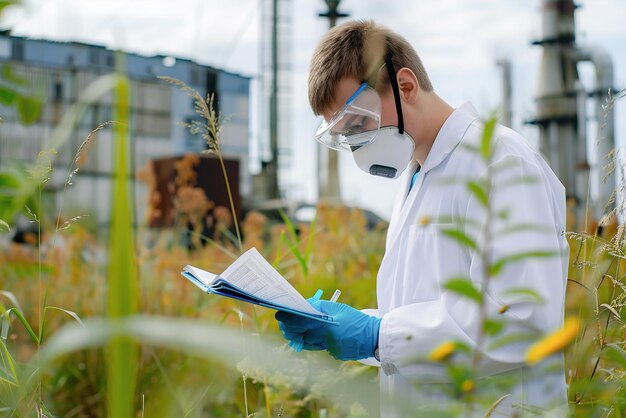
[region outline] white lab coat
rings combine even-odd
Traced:
[[[445,398],[436,388],[439,383],[449,381],[442,364],[424,361],[434,348],[446,341],[460,341],[474,347],[477,333],[478,311],[474,303],[442,289],[442,285],[451,278],[460,276],[469,277],[478,288],[482,281],[480,256],[441,233],[443,227],[458,227],[449,217],[463,218],[484,224],[485,209],[468,190],[467,181],[485,176],[486,167],[479,155],[467,147],[479,145],[483,130],[481,121],[471,104],[467,103],[454,111],[441,128],[413,187],[409,190],[410,179],[416,168],[413,163],[403,175],[403,185],[396,200],[388,231],[386,250],[377,278],[378,315],[382,317],[379,340],[382,417],[410,416],[395,407],[399,402],[406,406],[407,398],[416,404],[444,402]],[[497,232],[508,225],[529,224],[542,227],[495,235],[493,243],[493,259],[525,251],[552,251],[559,255],[547,258],[528,258],[508,265],[491,281],[486,307],[491,317],[504,316],[510,325],[507,332],[525,331],[530,327],[548,333],[562,326],[569,251],[565,236],[565,189],[543,159],[514,131],[498,125],[494,134],[495,150],[492,166],[502,168],[495,170],[493,204],[497,211],[509,211],[506,220],[496,217],[489,222]],[[515,374],[523,382],[497,411],[510,417],[512,402],[543,407],[567,407],[566,387],[561,353],[549,359],[556,364],[557,372],[546,376],[540,367],[524,367],[524,356],[529,343],[519,343],[486,352],[480,368],[483,377],[505,372]],[[548,303],[534,304],[517,296],[507,295],[506,290],[529,287]],[[464,232],[477,238],[480,227],[466,224]],[[497,310],[504,305],[511,306],[505,314],[499,314]],[[418,390],[414,381],[421,382]]]

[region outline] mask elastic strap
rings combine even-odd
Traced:
[[[404,127],[403,116],[401,107],[401,103],[398,84],[395,72],[392,61],[392,55],[390,51],[385,57],[385,62],[387,69],[393,92],[398,116],[398,125],[399,133],[402,134],[404,133]]]

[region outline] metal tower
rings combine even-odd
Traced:
[[[260,201],[282,197],[279,173],[285,171],[289,168],[291,157],[291,126],[290,122],[291,96],[291,72],[292,68],[291,25],[291,0],[260,0],[260,29],[261,35],[260,66],[261,72],[259,92],[259,125],[262,161],[262,171],[254,180],[254,192],[251,200]]]
[[[594,142],[596,170],[598,180],[594,186],[597,191],[597,197],[592,203],[595,207],[595,217],[600,217],[615,188],[615,174],[605,175],[601,169],[612,161],[608,157],[615,146],[614,133],[614,117],[611,109],[607,112],[603,109],[609,90],[613,88],[613,66],[610,56],[601,47],[586,47],[578,46],[575,41],[575,23],[574,14],[577,7],[572,0],[542,0],[541,12],[542,18],[542,39],[532,43],[543,47],[543,52],[540,66],[536,98],[537,108],[536,119],[530,122],[538,125],[540,132],[540,149],[566,188],[567,195],[576,199],[581,208],[588,202],[590,174],[591,167],[587,153],[587,140],[586,136],[587,118],[585,110],[587,97],[595,101],[595,117],[598,123],[598,132]],[[583,91],[579,78],[577,65],[582,62],[589,62],[593,64],[596,74],[595,86],[591,92]]]

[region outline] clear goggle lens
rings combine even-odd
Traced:
[[[380,127],[381,102],[378,93],[364,82],[355,93],[347,101],[345,105],[328,120],[323,120],[315,134],[316,140],[332,149],[339,150],[349,150],[371,143],[375,138]]]

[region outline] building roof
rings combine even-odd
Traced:
[[[133,52],[123,51],[129,64],[144,61],[153,64],[159,64],[165,69],[171,66],[167,65],[167,60],[174,63],[171,67],[182,64],[186,67],[218,72],[228,74],[232,76],[244,78],[250,80],[251,76],[221,69],[207,64],[203,64],[185,57],[158,54],[154,55],[146,55]],[[117,51],[103,45],[93,44],[76,41],[66,41],[18,36],[13,35],[10,30],[0,31],[0,39],[4,38],[19,41],[23,41],[32,46],[37,45],[44,48],[53,46],[57,48],[63,48],[67,50],[69,55],[72,49],[76,50],[99,51],[103,54],[109,54],[111,57]],[[36,53],[30,55],[26,53],[21,60],[47,66],[66,66],[69,64],[79,67],[84,66],[79,62],[68,62],[68,57],[61,63],[58,57],[48,56],[45,54]],[[90,61],[88,56],[82,63],[91,66],[98,66],[107,67],[106,62],[101,65]],[[3,56],[0,51],[0,61],[6,60],[11,57]],[[155,74],[145,74],[152,77]],[[77,58],[72,54],[72,59]]]

